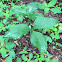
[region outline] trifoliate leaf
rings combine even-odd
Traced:
[[[61,9],[55,7],[51,9],[50,10],[54,13],[62,13]]]
[[[15,25],[11,27],[10,28],[5,34],[5,37],[15,39],[21,38],[22,36],[27,34],[30,30],[30,29],[27,25],[23,24],[17,24],[19,25]]]
[[[41,29],[50,28],[56,25],[59,21],[53,18],[45,17],[39,17],[34,21],[33,28],[34,29]]]
[[[47,43],[43,34],[38,32],[33,31],[31,35],[31,36],[30,40],[32,45],[35,47],[37,47],[39,51],[44,52],[48,51],[47,50]]]
[[[13,43],[9,42],[8,43],[7,42],[5,46],[7,49],[11,49],[16,45]],[[9,46],[8,47],[8,45],[9,45]]]
[[[1,53],[3,57],[6,57],[6,49],[2,47],[0,50],[0,54]]]

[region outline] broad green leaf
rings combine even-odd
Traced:
[[[16,5],[12,2],[11,1],[11,6],[15,6]]]
[[[40,57],[43,62],[45,59],[43,54],[41,54]]]
[[[55,5],[57,1],[58,0],[53,0],[48,3],[48,7],[51,7]]]
[[[8,43],[7,42],[5,46],[7,49],[11,49],[16,45],[13,43],[9,42]],[[8,45],[9,45],[9,46],[8,47]]]
[[[33,54],[31,53],[29,53],[29,59],[32,59],[33,58]]]
[[[39,3],[35,2],[32,2],[27,5],[28,9],[28,13],[30,13],[36,10],[37,8],[37,4]]]
[[[13,12],[17,15],[20,15],[21,17],[21,15],[25,17],[26,17],[27,14],[25,10],[19,7],[15,8],[13,8],[11,12]]]
[[[23,21],[23,18],[22,17],[18,17],[17,20],[21,22]]]
[[[37,7],[40,9],[44,9],[47,8],[47,3],[45,1],[41,4],[42,3],[38,3]]]
[[[6,62],[12,62],[12,56],[8,56],[5,61]]]
[[[4,45],[4,41],[2,41],[0,46],[3,47]]]
[[[17,62],[21,62],[21,59],[17,57]]]
[[[51,9],[50,10],[54,13],[62,13],[61,9],[55,7]]]
[[[28,59],[25,55],[24,53],[22,56],[21,56],[24,61],[27,61]]]
[[[50,60],[50,62],[58,62],[58,60],[57,59],[54,59]]]
[[[39,51],[44,52],[48,51],[47,50],[47,43],[43,34],[38,32],[33,31],[31,35],[31,36],[30,40],[32,45],[35,47],[37,47]]]
[[[9,53],[9,55],[13,57],[14,59],[15,57],[15,52],[12,50],[10,50]]]
[[[31,19],[34,20],[38,17],[43,17],[45,16],[41,13],[31,13],[30,16],[27,16]]]
[[[34,21],[33,28],[34,29],[41,29],[50,28],[56,25],[59,21],[53,18],[45,17],[39,17]]]
[[[6,31],[5,37],[15,39],[21,38],[22,36],[27,34],[30,30],[30,29],[27,25],[23,24],[19,24],[17,25],[12,26],[7,32]]]
[[[0,17],[4,16],[5,13],[4,12],[0,12]]]
[[[49,8],[45,8],[44,11],[46,14],[49,10]]]
[[[4,36],[0,36],[0,43],[3,42],[4,42],[5,38],[2,37]]]
[[[46,35],[45,36],[47,42],[48,40],[51,44],[52,40],[51,37],[50,37]]]
[[[0,50],[0,54],[1,53],[3,57],[6,57],[6,49],[2,47]]]

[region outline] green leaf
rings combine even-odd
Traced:
[[[31,35],[31,36],[30,40],[32,45],[35,47],[37,47],[39,51],[44,52],[48,51],[47,50],[47,43],[45,39],[43,34],[38,32],[33,31]]]
[[[25,17],[27,14],[25,10],[19,7],[15,8],[14,7],[11,11],[13,14],[13,11],[16,15],[20,15],[21,17],[21,15]],[[11,15],[12,15],[12,14],[11,13]]]
[[[21,59],[17,57],[17,62],[21,62]]]
[[[12,56],[8,56],[5,61],[6,62],[12,62]]]
[[[52,43],[52,41],[51,37],[50,37],[46,35],[45,34],[46,41],[50,41],[48,42]]]
[[[8,43],[7,42],[5,46],[7,49],[11,49],[16,45],[13,43],[9,42]],[[8,47],[8,45],[9,45],[9,46]]]
[[[41,13],[31,13],[30,16],[27,16],[31,19],[34,20],[38,17],[43,17],[45,16]]]
[[[30,29],[27,25],[23,24],[19,24],[17,25],[12,26],[7,32],[6,31],[5,37],[15,39],[21,38],[22,36],[27,34],[30,30]]]
[[[4,35],[0,36],[0,42],[4,42],[5,38],[4,40],[3,36]]]
[[[34,21],[33,28],[34,29],[41,29],[50,28],[56,25],[59,21],[53,18],[45,17],[39,17]]]
[[[57,59],[54,59],[50,60],[50,62],[58,62],[58,60]]]
[[[31,53],[29,53],[29,59],[32,59],[33,58],[33,54]]]
[[[47,8],[47,3],[45,1],[41,4],[42,3],[38,3],[37,7],[40,9],[44,9]]]
[[[62,44],[56,42],[56,45],[62,47]]]
[[[61,9],[55,7],[51,9],[50,10],[54,13],[62,13]]]
[[[58,0],[53,0],[48,3],[48,7],[51,7],[55,5],[57,1]]]
[[[11,1],[11,6],[15,6],[16,5],[12,2]]]
[[[28,52],[24,50],[22,51],[20,51],[19,54],[28,54]]]
[[[30,13],[36,10],[37,8],[37,4],[39,3],[35,2],[32,2],[27,5],[28,9],[28,13]]]
[[[23,18],[22,17],[18,17],[17,20],[19,20],[21,23],[23,20]]]
[[[4,16],[5,13],[4,12],[0,12],[0,17]]]
[[[62,23],[60,23],[58,29],[58,33],[62,33]]]
[[[3,57],[6,57],[6,49],[2,47],[0,50],[0,54],[1,53]]]
[[[46,14],[49,10],[49,8],[46,8],[44,10]]]
[[[28,59],[25,55],[24,53],[22,56],[21,56],[24,61],[27,61]]]
[[[54,33],[56,34],[52,33],[49,35],[53,38],[51,39],[60,39],[59,34],[60,33],[56,32]]]
[[[43,54],[41,54],[40,57],[43,62],[45,59]]]
[[[15,57],[15,52],[12,50],[10,50],[9,53],[9,55],[13,57],[14,59]]]

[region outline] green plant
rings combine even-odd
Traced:
[[[45,11],[46,14],[50,9],[53,13],[62,13],[61,11],[61,8],[58,8],[58,7],[54,7],[55,4],[56,4],[57,0],[52,0],[52,1],[50,1],[49,3],[46,3],[45,1],[41,4],[39,3],[38,8],[43,9]],[[51,8],[52,6],[53,8]],[[51,9],[50,8],[51,8]]]
[[[61,13],[61,10],[59,9],[55,8],[50,9],[49,6],[50,7],[54,6],[56,2],[56,0],[54,0],[48,3],[48,4],[45,2],[43,2],[43,4],[36,2],[31,2],[31,3],[26,5],[21,3],[20,5],[19,3],[19,6],[16,5],[12,2],[10,3],[11,7],[5,4],[4,5],[1,1],[0,4],[1,9],[0,11],[1,15],[0,16],[1,20],[0,21],[1,22],[0,25],[0,32],[1,32],[3,31],[1,30],[6,31],[5,34],[0,36],[1,37],[0,40],[1,45],[0,48],[0,52],[4,58],[5,56],[6,58],[6,52],[10,53],[9,54],[9,55],[6,60],[6,62],[8,62],[9,58],[10,60],[10,62],[12,62],[12,59],[15,58],[15,52],[11,49],[16,45],[12,42],[8,42],[9,39],[16,39],[20,38],[24,36],[28,33],[30,32],[30,38],[31,44],[35,47],[37,47],[39,51],[46,54],[47,52],[47,42],[48,40],[51,44],[54,39],[55,42],[57,38],[58,40],[60,37],[59,38],[59,34],[61,31],[61,26],[59,26],[59,32],[58,29],[56,27],[57,23],[59,23],[59,21],[53,18],[45,17],[44,16],[42,13],[38,13],[38,9],[37,11],[38,7],[39,9],[43,9],[45,12],[46,14],[49,10],[49,9],[53,12],[56,13]],[[22,51],[18,54],[23,54],[22,57],[23,60],[26,61],[28,60],[28,62],[31,61],[29,62],[34,62],[30,60],[33,58],[33,54],[31,53],[29,53],[29,59],[24,55],[28,53],[28,52],[24,50]],[[35,62],[39,60],[40,61],[45,60],[42,58],[43,59],[39,59],[39,56],[38,53],[36,57],[38,57],[34,60]],[[29,18],[29,23],[28,20],[23,23],[23,19],[26,19],[24,18]],[[18,62],[19,59],[19,62],[21,62],[21,59],[17,57],[17,62]],[[33,25],[31,22],[31,20],[34,20]],[[45,33],[48,32],[48,34],[51,36],[49,36]],[[47,62],[47,60],[51,61],[49,60],[51,59],[45,59],[46,61]],[[55,2],[55,3],[51,5],[52,2]],[[14,19],[16,18],[16,20],[12,20]],[[43,57],[45,56],[40,55]],[[52,9],[53,9],[55,10],[53,11]],[[57,12],[55,11],[57,9]],[[32,28],[31,25],[31,23],[32,24]],[[6,30],[7,28],[8,30],[8,31]],[[5,52],[5,53],[3,52],[4,50]],[[24,56],[25,58],[25,59],[23,58]],[[5,43],[5,47],[4,45]],[[9,48],[8,46],[9,44]],[[1,40],[2,39],[4,40]]]
[[[31,20],[35,20],[33,24],[33,27],[29,28],[29,26],[27,26],[26,24],[23,24],[23,23],[22,24],[14,25],[14,26],[10,27],[10,29],[6,32],[6,34],[3,36],[7,38],[17,39],[25,35],[30,31],[31,32],[31,37],[30,40],[33,46],[37,47],[39,49],[39,51],[46,52],[47,51],[47,41],[50,41],[47,38],[51,39],[50,37],[46,35],[45,37],[44,33],[40,33],[40,32],[34,31],[35,29],[38,29],[38,31],[41,30],[41,31],[46,29],[48,29],[56,25],[59,22],[55,19],[54,18],[45,17],[42,14],[39,13],[37,13],[37,6],[36,5],[38,5],[38,2],[33,2],[31,3],[26,6],[24,5],[24,6],[22,6],[22,8],[21,8],[17,6],[14,8],[11,9],[11,11],[13,11],[13,13],[15,13],[15,15],[16,17],[23,16],[21,17],[22,19],[24,18],[27,18],[28,16],[29,20],[30,20],[29,24],[31,24]],[[35,7],[33,8],[33,6]],[[16,13],[16,11],[18,12]],[[46,39],[48,40],[46,41]],[[33,12],[35,12],[33,13]],[[17,16],[17,15],[19,15]],[[22,17],[24,17],[22,18]],[[41,41],[41,40],[43,40]],[[23,10],[23,11],[22,11]],[[43,49],[44,48],[44,49]]]
[[[47,62],[51,62],[54,61],[52,62],[57,61],[57,62],[59,61],[55,59],[51,60],[49,59],[51,58],[49,54],[48,57],[46,57],[41,53],[36,53],[36,51],[33,51],[33,53],[28,53],[26,56],[25,53],[23,55],[20,50],[19,54],[22,54],[21,59],[17,57],[17,62],[20,61],[21,62],[22,59],[24,62],[26,61],[29,62],[39,62],[37,61],[42,62],[43,61]],[[25,51],[26,51],[26,50],[25,49]],[[18,59],[19,59],[19,60],[18,61]]]

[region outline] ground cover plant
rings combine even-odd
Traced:
[[[33,53],[29,52],[26,51],[27,47],[24,48],[23,51],[20,51],[19,54],[21,57],[22,58],[16,57],[17,58],[16,61],[19,62],[27,62],[25,61],[30,62],[39,62],[37,61],[42,62],[42,61],[49,62],[53,62],[57,61],[58,62],[58,60],[54,59],[50,60],[50,56],[48,53],[47,48],[47,42],[51,43],[52,44],[58,39],[60,39],[59,34],[60,33],[62,33],[62,23],[59,23],[59,21],[53,18],[47,17],[45,17],[45,15],[48,11],[52,11],[54,13],[62,13],[61,8],[57,7],[59,6],[53,6],[56,4],[57,0],[53,0],[48,3],[47,4],[45,0],[42,4],[37,2],[32,2],[26,5],[21,3],[17,3],[20,5],[18,5],[12,2],[8,1],[6,2],[9,4],[5,4],[4,1],[6,0],[4,0],[0,2],[0,15],[1,13],[0,18],[0,52],[3,58],[6,58],[5,62],[12,62],[12,59],[14,59],[16,55],[13,49],[16,45],[17,46],[17,44],[16,44],[12,41],[10,40],[16,40],[20,38],[21,38],[29,33],[30,35],[30,41],[33,46],[37,48],[40,52],[41,53],[36,53],[34,50]],[[44,10],[44,16],[43,14],[38,12],[38,9]],[[60,46],[61,48],[62,46],[61,44],[56,42],[56,45]],[[43,53],[46,54],[48,54],[48,56],[46,57],[44,57]],[[28,54],[28,57],[25,55]],[[25,21],[23,20],[28,19]],[[20,55],[21,54],[23,55]]]

